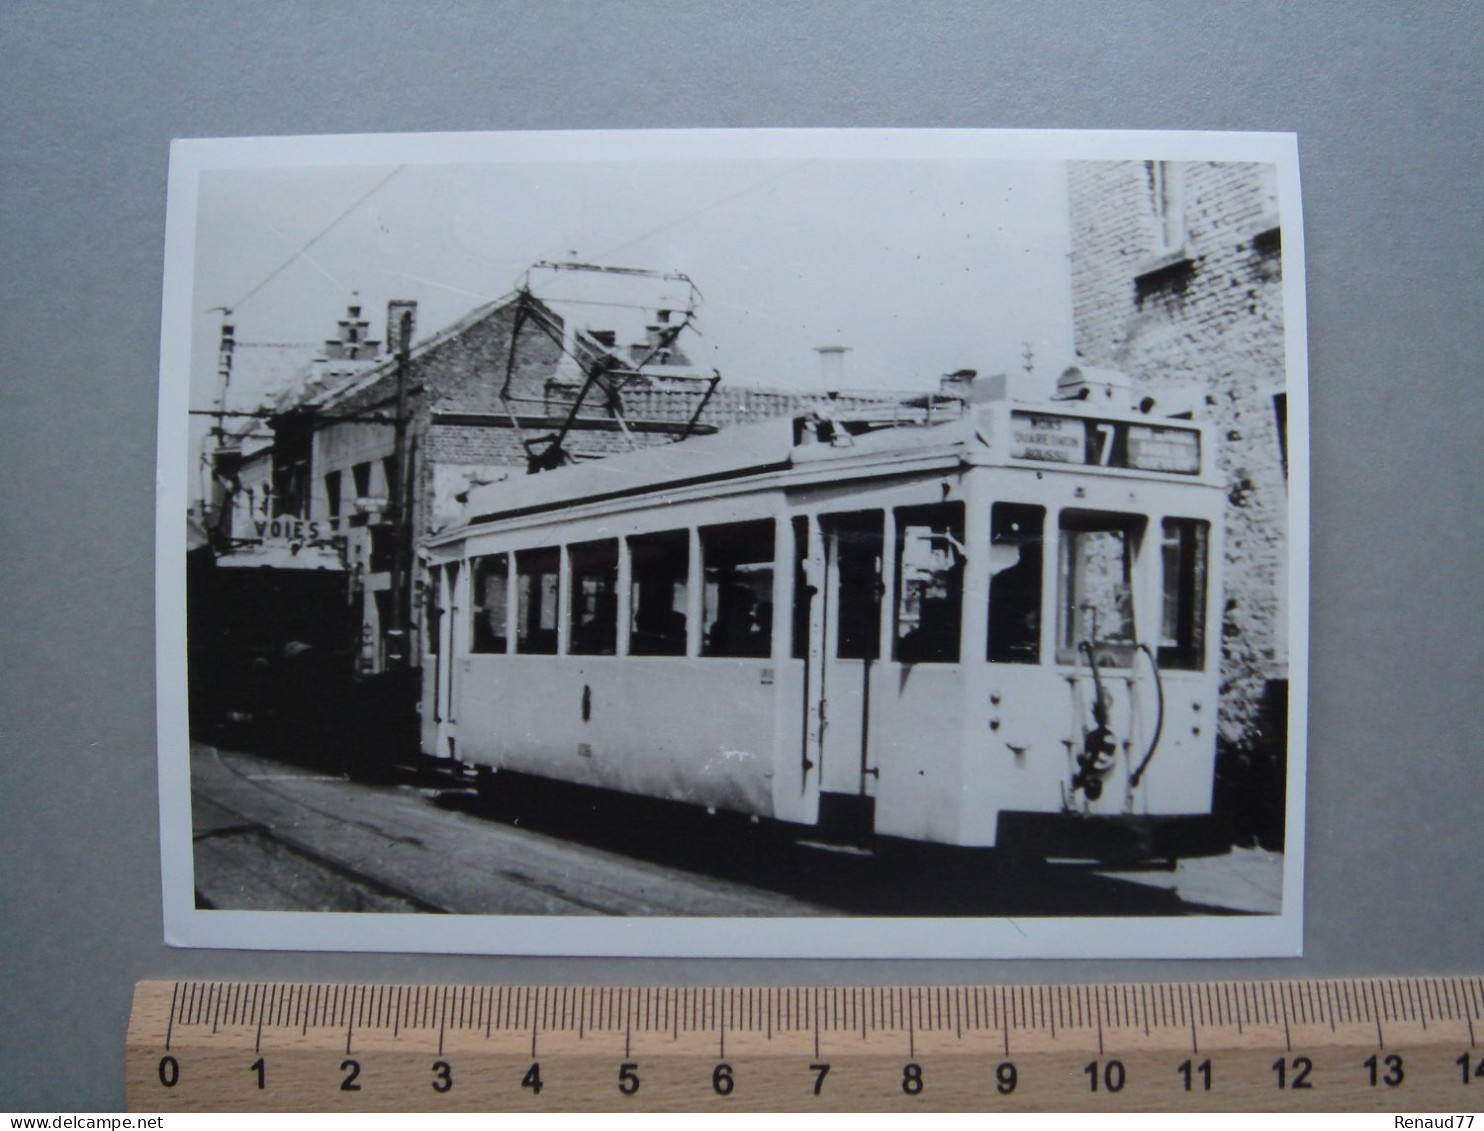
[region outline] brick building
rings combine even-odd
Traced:
[[[218,454],[218,479],[233,480],[227,525],[235,545],[250,544],[264,519],[301,520],[296,530],[339,547],[361,612],[360,672],[370,674],[420,664],[423,580],[415,549],[426,535],[456,520],[471,487],[565,462],[592,459],[712,432],[727,424],[798,411],[826,396],[775,389],[728,386],[691,366],[683,350],[684,312],[655,309],[629,342],[605,327],[603,310],[584,310],[581,322],[528,293],[480,307],[432,336],[417,338],[415,302],[395,301],[388,305],[385,351],[354,303],[319,356],[271,402],[266,425],[250,424]],[[892,398],[841,397],[848,406]]]
[[[1281,763],[1286,726],[1288,513],[1282,264],[1275,166],[1251,163],[1124,161],[1069,164],[1073,310],[1077,353],[1089,363],[1120,369],[1165,407],[1185,408],[1219,425],[1219,458],[1228,482],[1220,737],[1238,756]]]

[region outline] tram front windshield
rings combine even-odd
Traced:
[[[1062,518],[1058,662],[1071,665],[1082,661],[1090,648],[1099,666],[1129,666],[1136,642],[1133,593],[1134,563],[1144,519],[1131,516],[1066,512]]]

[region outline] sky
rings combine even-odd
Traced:
[[[1065,165],[1052,161],[827,159],[810,160],[662,160],[256,168],[206,171],[200,179],[193,288],[191,408],[212,408],[218,395],[217,346],[225,306],[237,337],[232,406],[249,407],[299,359],[309,362],[352,300],[358,301],[382,340],[388,299],[416,299],[419,339],[519,287],[534,262],[566,259],[687,274],[698,289],[697,330],[680,341],[694,364],[719,370],[728,384],[820,388],[819,345],[847,345],[843,388],[927,390],[950,371],[1008,372],[1031,385],[1050,384],[1073,355]],[[602,297],[600,282],[539,271],[528,275],[534,292],[552,300]],[[629,284],[606,291],[622,301],[684,305],[684,296]],[[199,452],[207,420],[195,417],[191,451]]]

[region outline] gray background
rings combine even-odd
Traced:
[[[325,3],[0,4],[0,479],[4,488],[0,793],[4,868],[0,891],[0,1108],[120,1108],[124,1025],[133,981],[149,976],[346,980],[821,982],[1093,980],[1481,972],[1484,905],[1480,772],[1479,448],[1481,8],[1473,3],[1121,3],[995,4]],[[1262,129],[1299,133],[1307,230],[1313,477],[1311,716],[1306,957],[1263,962],[671,962],[169,951],[161,942],[153,711],[153,482],[160,289],[168,139],[185,136],[515,128],[744,126],[748,125]]]

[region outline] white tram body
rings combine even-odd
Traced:
[[[1159,837],[1210,829],[1217,717],[1223,498],[1210,431],[1201,423],[1106,408],[1107,398],[1025,404],[1002,397],[872,420],[810,416],[728,428],[718,435],[508,480],[473,492],[464,524],[431,538],[427,551],[435,608],[422,711],[424,751],[485,767],[811,825],[840,797],[870,807],[877,835],[963,846],[989,846],[1025,836],[1048,855],[1179,855]]]

